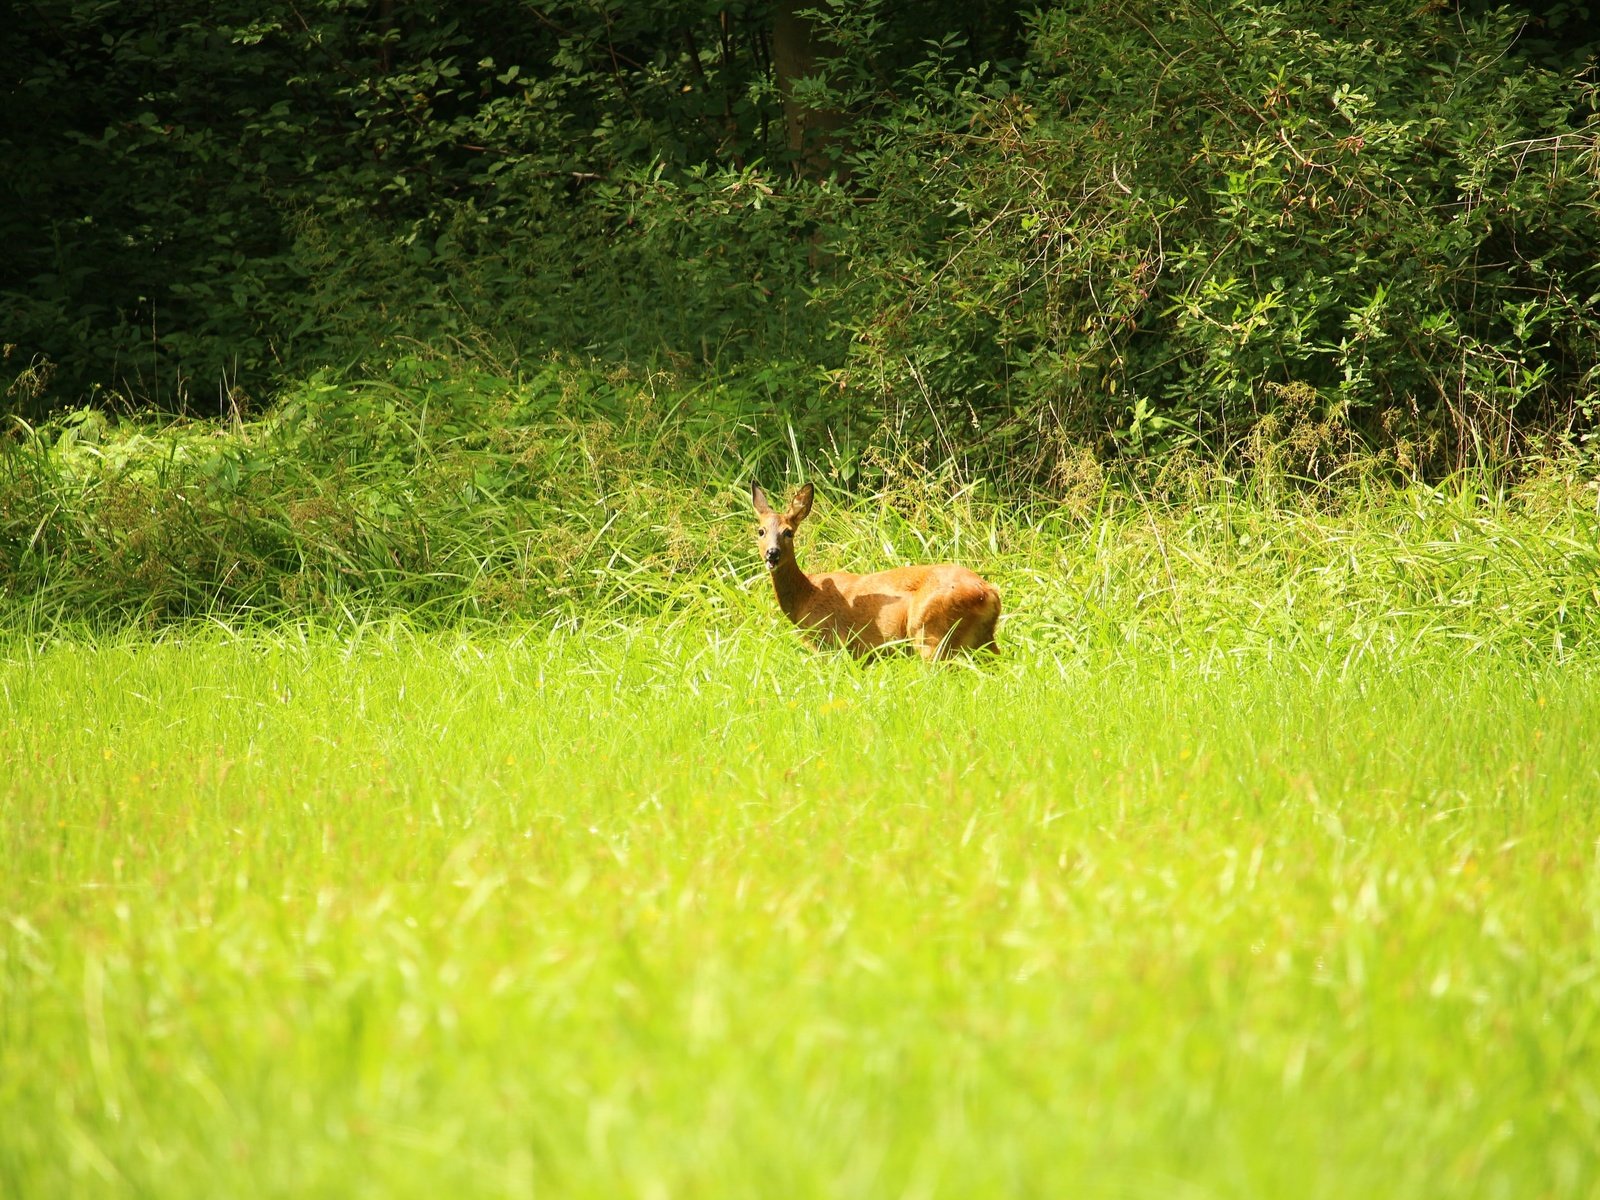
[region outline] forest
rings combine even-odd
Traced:
[[[827,1197],[1019,1197],[1600,1198],[1600,758],[1600,18],[1587,3],[1468,0],[480,0],[45,0],[5,5],[0,207],[0,1197]],[[922,662],[909,619],[839,648],[794,627],[796,587],[861,596],[931,578],[984,597],[978,649]]]

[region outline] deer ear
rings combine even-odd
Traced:
[[[752,502],[755,510],[761,516],[771,515],[772,510],[765,494],[759,484],[752,480],[751,489]]]
[[[807,483],[799,489],[790,506],[787,515],[793,521],[798,522],[805,519],[810,513],[814,497],[814,489],[812,484]]]

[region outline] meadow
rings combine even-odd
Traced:
[[[1218,486],[1175,504],[1103,490],[1080,505],[1003,506],[960,491],[922,498],[825,496],[800,553],[816,567],[959,555],[1006,593],[1001,656],[934,668],[898,658],[866,665],[804,648],[774,608],[738,487],[649,491],[566,576],[578,593],[548,613],[418,619],[397,610],[70,623],[15,605],[0,644],[0,1196],[728,1196],[1575,1197],[1600,1195],[1600,640],[1600,552],[1590,491],[1554,477],[1521,488],[1418,484],[1316,501]],[[694,548],[672,563],[628,550],[653,537]]]
[[[416,4],[59,0],[7,9],[0,299],[0,1200],[806,1200],[1600,1200],[1600,95],[1595,5],[1230,3]],[[779,502],[813,482],[800,564],[851,571],[959,560],[1004,595],[999,654],[931,666],[809,650],[780,614],[756,550],[752,480]]]

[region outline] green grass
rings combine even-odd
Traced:
[[[1144,538],[1145,599],[1122,595],[1127,547],[1087,519],[1075,544],[1005,523],[968,555],[1005,576],[1008,654],[982,668],[854,663],[801,649],[762,595],[709,572],[662,615],[424,632],[403,621],[0,638],[0,1196],[68,1196],[1117,1197],[1575,1197],[1600,1195],[1600,755],[1600,666],[1582,607],[1587,567],[1524,578],[1512,565],[1535,525],[1492,525],[1456,540],[1412,537],[1390,516],[1304,517],[1345,550],[1260,512],[1111,527]],[[841,511],[818,523],[866,557],[882,517]],[[1561,593],[1574,616],[1548,608],[1506,599]]]
[[[828,450],[746,396],[555,365],[521,381],[414,362],[390,380],[306,383],[262,420],[234,430],[70,417],[0,442],[0,1200],[64,1197],[975,1197],[1600,1197],[1600,512],[1576,461],[1425,484],[1370,463],[1319,485],[1201,465],[1110,477],[1086,455],[1047,493],[919,465],[890,446]],[[747,483],[757,470],[776,498],[803,475],[823,483],[799,550],[805,566],[856,570],[954,557],[984,572],[1006,598],[1000,658],[937,668],[809,653],[781,617],[756,561]]]
[[[757,571],[748,486],[754,474],[776,495],[810,477],[820,485],[816,512],[805,527],[803,563],[860,570],[952,556],[994,574],[1029,648],[1121,644],[1146,636],[1196,652],[1208,646],[1346,647],[1350,654],[1385,654],[1423,642],[1455,653],[1492,646],[1551,656],[1600,640],[1600,520],[1594,488],[1576,461],[1524,466],[1519,478],[1482,472],[1435,483],[1400,481],[1378,460],[1318,484],[1295,483],[1263,467],[1246,476],[1175,459],[1140,484],[1140,464],[1104,469],[1085,451],[1050,491],[919,462],[889,436],[847,454],[818,433],[802,442],[783,415],[732,382],[694,387],[555,363],[518,380],[431,360],[397,365],[391,378],[354,383],[308,381],[261,419],[231,430],[204,423],[107,422],[100,413],[74,413],[38,430],[0,430],[0,625],[47,632],[65,623],[159,626],[205,618],[356,623],[396,615],[433,629],[485,621],[649,619],[690,606],[725,624],[748,606],[741,589]],[[867,486],[865,460],[879,464]]]

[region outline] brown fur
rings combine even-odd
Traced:
[[[760,522],[758,537],[771,574],[779,605],[787,617],[819,642],[842,644],[858,657],[873,653],[892,643],[910,644],[928,662],[959,651],[995,648],[995,631],[1001,608],[999,591],[975,573],[954,563],[904,567],[863,575],[838,571],[809,575],[799,568],[794,551],[795,530],[810,512],[814,492],[811,484],[804,484],[787,510],[780,514],[771,508],[760,486],[752,483],[752,500]]]

